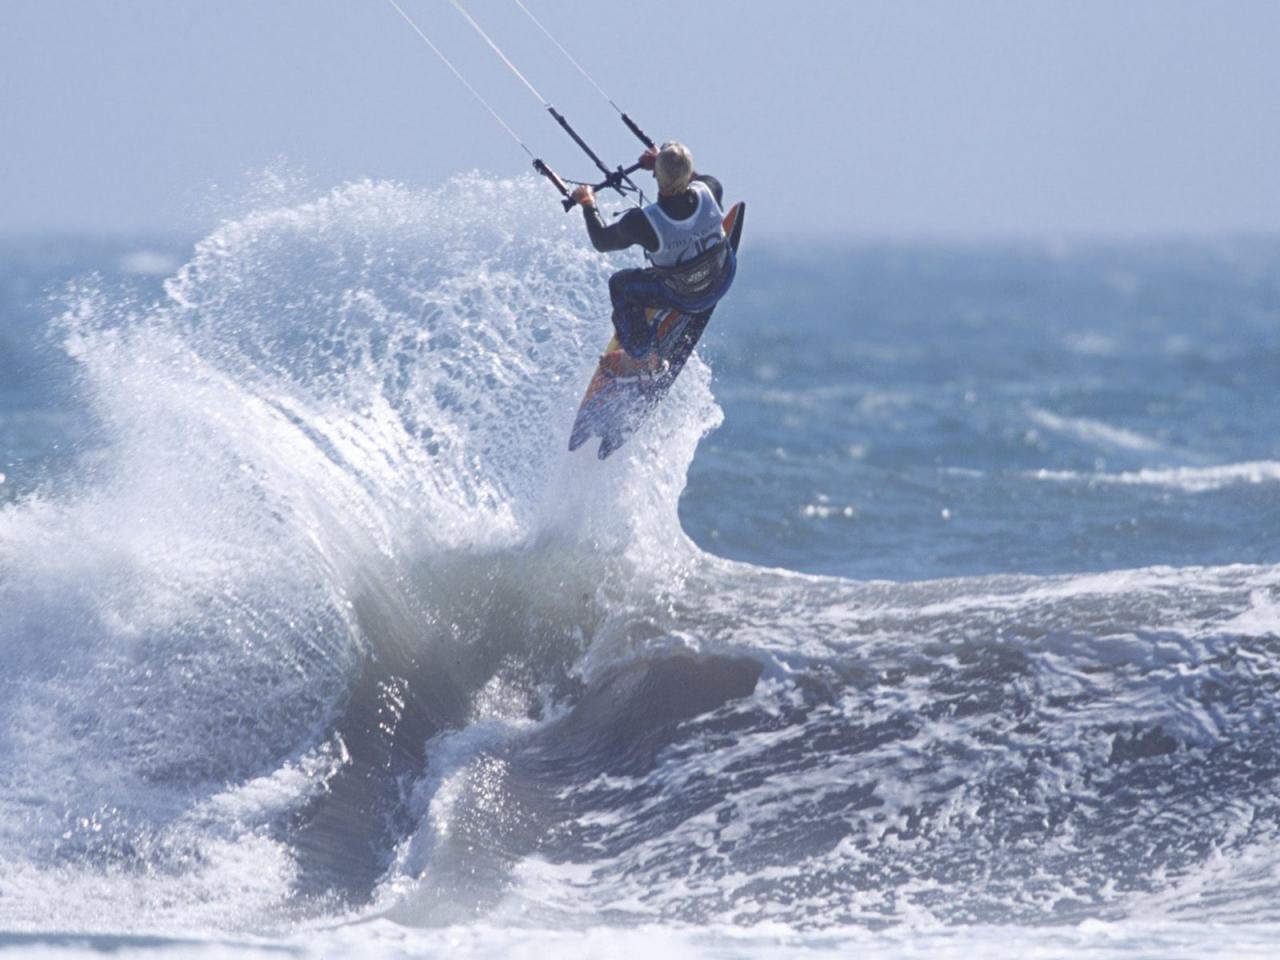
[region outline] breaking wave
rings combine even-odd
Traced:
[[[705,365],[692,363],[658,416],[610,461],[564,451],[571,415],[607,330],[606,267],[531,183],[465,178],[429,192],[369,181],[222,225],[168,283],[161,303],[141,303],[85,285],[70,292],[62,327],[97,434],[73,473],[0,510],[0,716],[0,918],[11,929],[153,929],[269,929],[301,919],[375,912],[409,925],[484,918],[500,922],[782,922],[801,927],[910,920],[1033,922],[1140,914],[1275,918],[1279,766],[1280,576],[1274,568],[1156,569],[1064,578],[1000,577],[913,584],[862,583],[734,564],[700,551],[681,530],[676,508],[699,438],[720,420]],[[1044,417],[1041,425],[1095,434],[1095,426]]]
[[[1201,493],[1239,484],[1262,484],[1280,481],[1280,461],[1251,461],[1250,462],[1200,467],[1187,467],[1148,468],[1121,472],[1040,470],[1031,475],[1041,480],[1101,485],[1156,486],[1169,488],[1188,493]]]

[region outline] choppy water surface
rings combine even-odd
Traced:
[[[607,331],[604,263],[535,183],[467,180],[424,191],[367,182],[265,208],[223,226],[190,250],[175,242],[6,243],[0,266],[0,653],[0,949],[209,954],[499,955],[919,956],[1269,956],[1280,929],[1280,537],[1280,245],[1265,241],[1074,248],[866,246],[798,250],[745,241],[739,282],[658,418],[608,462],[563,450],[577,400]]]

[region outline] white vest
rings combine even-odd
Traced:
[[[690,260],[724,240],[725,236],[722,223],[724,214],[709,187],[701,181],[692,181],[690,187],[699,202],[692,216],[682,220],[672,220],[657,203],[648,204],[643,211],[653,228],[659,242],[658,250],[645,254],[655,267],[672,267]]]

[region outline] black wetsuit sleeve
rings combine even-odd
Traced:
[[[659,243],[652,226],[639,208],[630,209],[611,225],[606,225],[597,209],[593,207],[583,207],[585,221],[593,247],[599,252],[606,253],[625,249],[638,243],[650,252],[657,250]]]

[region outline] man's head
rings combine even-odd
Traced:
[[[677,141],[668,141],[662,145],[655,159],[654,171],[658,184],[660,195],[677,195],[686,190],[693,175],[693,166],[692,157],[687,147]]]

